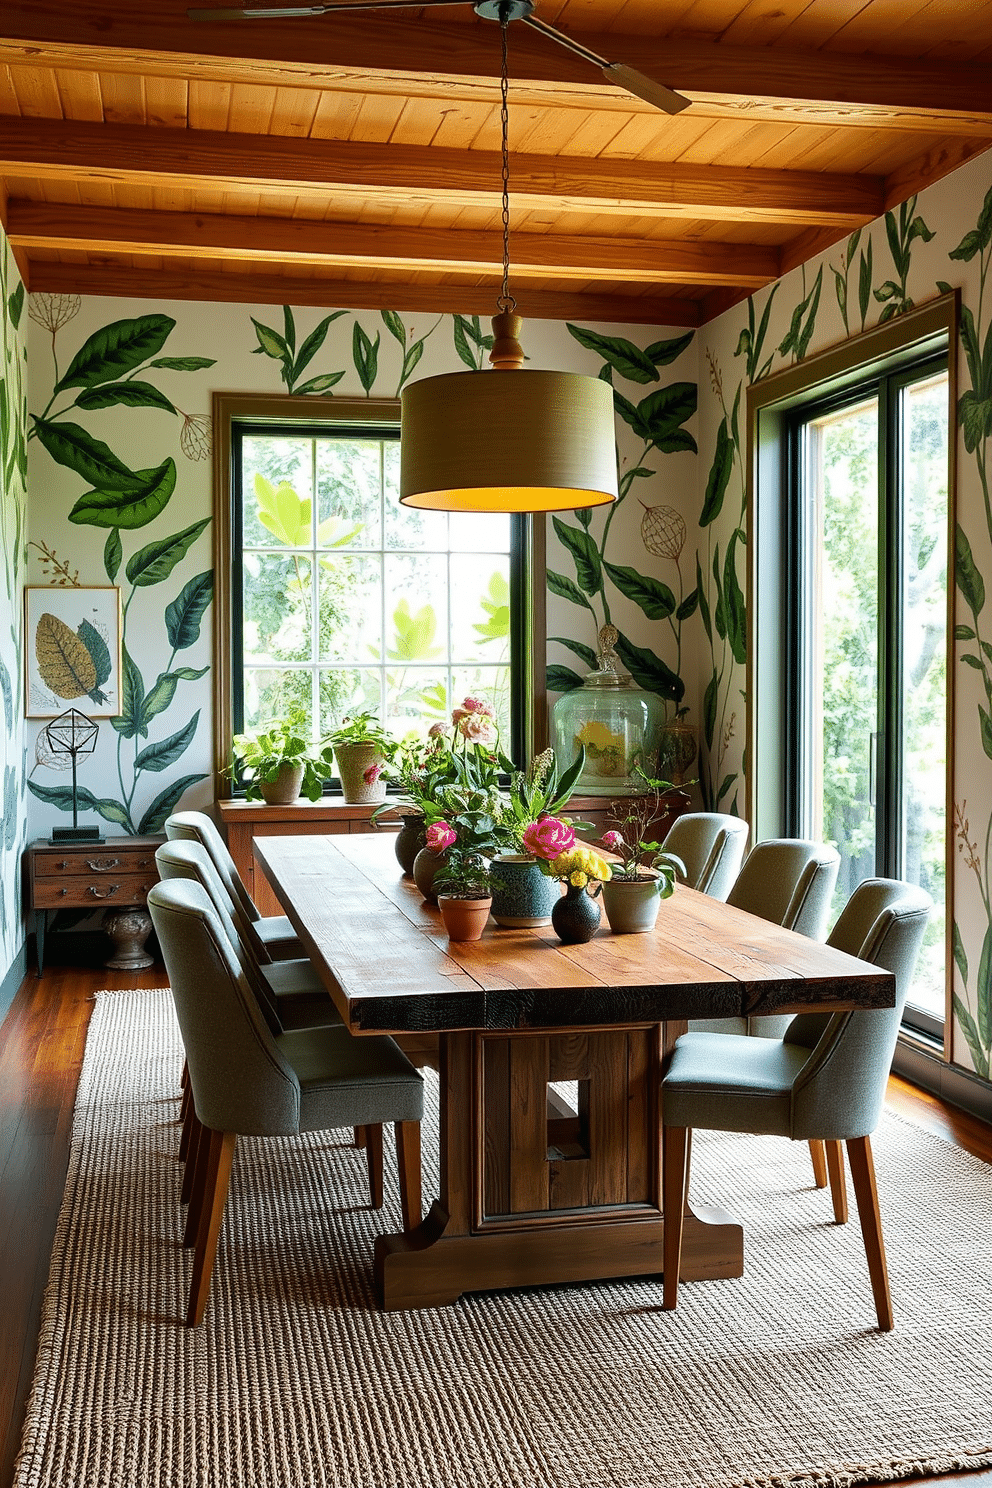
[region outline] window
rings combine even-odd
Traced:
[[[914,344],[864,366],[815,380],[759,412],[759,430],[778,450],[760,455],[756,509],[766,547],[777,524],[780,573],[773,604],[759,594],[757,624],[776,633],[775,647],[758,635],[758,683],[766,733],[774,728],[773,709],[779,707],[777,825],[770,833],[813,837],[836,845],[841,863],[832,917],[836,917],[858,883],[874,874],[917,882],[936,902],[910,995],[906,1021],[924,1033],[942,1037],[946,990],[946,895],[948,770],[949,524],[950,458],[948,439],[950,396],[946,335]],[[777,487],[766,504],[766,477]],[[757,563],[758,571],[767,571],[768,552]]]
[[[312,400],[283,400],[310,403],[307,421],[233,412],[229,419],[228,538],[230,665],[227,746],[231,735],[298,708],[316,740],[348,714],[369,709],[398,737],[449,719],[451,709],[465,694],[485,695],[495,706],[506,751],[522,758],[528,711],[524,696],[529,669],[522,661],[530,626],[519,622],[527,586],[528,518],[515,516],[433,513],[404,508],[398,503],[399,443],[398,404],[334,422],[313,420]]]

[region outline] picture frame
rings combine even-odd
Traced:
[[[25,717],[38,719],[55,718],[73,705],[90,717],[115,717],[121,713],[122,636],[120,587],[113,586],[28,586],[25,590]]]

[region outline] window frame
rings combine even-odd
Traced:
[[[942,1029],[931,1015],[915,1008],[903,1028],[939,1045],[942,1059],[949,1060],[952,1025],[952,966],[950,943],[953,921],[955,856],[953,846],[955,673],[954,634],[956,483],[957,334],[960,294],[956,290],[750,386],[747,390],[747,528],[748,532],[746,700],[747,800],[753,840],[794,834],[799,791],[790,768],[790,747],[795,745],[788,680],[795,658],[795,618],[786,577],[796,566],[795,534],[789,527],[790,487],[794,489],[798,452],[785,436],[790,415],[801,405],[807,418],[813,405],[842,400],[874,379],[898,379],[903,371],[945,355],[948,379],[948,501],[946,655],[945,875],[947,906],[945,941],[945,1015]],[[880,656],[879,667],[892,666],[892,658]],[[882,590],[880,606],[892,602]]]
[[[399,399],[359,399],[217,393],[212,398],[214,494],[213,554],[215,581],[213,614],[214,786],[218,800],[243,795],[229,773],[232,737],[237,730],[237,647],[234,637],[241,604],[236,582],[238,573],[237,474],[233,455],[236,426],[272,427],[292,426],[304,436],[334,426],[353,430],[358,426],[394,434],[401,428]],[[511,556],[511,685],[513,693],[513,735],[508,752],[521,765],[541,749],[547,734],[547,701],[544,682],[545,620],[544,585],[545,525],[529,515],[516,514],[512,519]],[[336,779],[326,784],[324,793],[330,800],[340,796],[340,784]]]

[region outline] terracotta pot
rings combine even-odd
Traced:
[[[532,927],[550,924],[554,903],[560,896],[560,887],[557,881],[542,874],[536,859],[524,854],[502,854],[493,859],[490,866],[490,877],[493,884],[493,899],[492,916],[497,924],[506,927]]]
[[[371,785],[364,780],[365,773],[371,766],[385,762],[378,744],[367,742],[338,744],[334,746],[334,754],[346,804],[364,804],[377,803],[385,800],[387,782],[381,774]]]
[[[566,943],[582,943],[591,939],[599,926],[601,917],[600,907],[587,892],[586,888],[568,884],[566,894],[555,903],[551,917],[553,927],[560,940]]]
[[[417,887],[428,903],[437,904],[438,897],[433,888],[434,879],[446,862],[446,854],[435,852],[425,846],[417,854],[413,864],[413,877]]]
[[[441,915],[449,940],[462,942],[480,939],[489,916],[492,898],[478,899],[459,898],[441,894],[437,900]]]
[[[657,919],[660,903],[656,887],[656,877],[633,880],[612,879],[602,885],[603,904],[611,930],[615,933],[645,933],[653,928]]]
[[[259,781],[259,789],[265,802],[272,805],[290,804],[299,797],[304,775],[304,765],[283,763],[275,780],[267,782]]]
[[[426,824],[423,815],[419,813],[402,814],[402,825],[394,840],[394,851],[404,877],[412,877],[414,862],[419,851],[425,847]]]

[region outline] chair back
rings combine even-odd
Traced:
[[[207,849],[194,838],[180,838],[165,842],[155,851],[156,862],[161,879],[167,881],[182,879],[199,883],[205,890],[216,914],[231,944],[233,951],[273,1033],[281,1032],[281,1026],[274,998],[256,957],[252,940],[238,921],[235,907]]]
[[[157,883],[148,892],[147,903],[166,966],[187,1058],[196,1114],[205,1127],[241,1135],[293,1135],[299,1131],[301,1093],[299,1079],[270,1032],[234,948],[206,889],[198,882],[178,878]]]
[[[235,907],[237,921],[252,924],[260,918],[259,912],[250,896],[219,830],[211,818],[204,813],[192,810],[174,812],[165,822],[166,837],[172,840],[191,840],[200,843],[207,851]]]
[[[733,887],[727,897],[727,903],[819,941],[825,937],[830,905],[840,863],[839,854],[831,847],[807,839],[770,839],[755,845],[749,854]]]
[[[726,899],[739,873],[749,834],[748,824],[740,818],[722,813],[688,813],[675,820],[663,843],[663,850],[681,858],[686,868],[685,883],[690,887],[722,901]]]
[[[802,1014],[793,1019],[784,1041],[813,1048],[793,1087],[792,1135],[797,1138],[845,1139],[869,1135],[879,1120],[899,1027],[933,902],[925,891],[909,884],[887,879],[870,879],[858,886],[831,933],[827,943],[894,974],[897,998],[893,1009],[864,1009],[829,1015]]]

